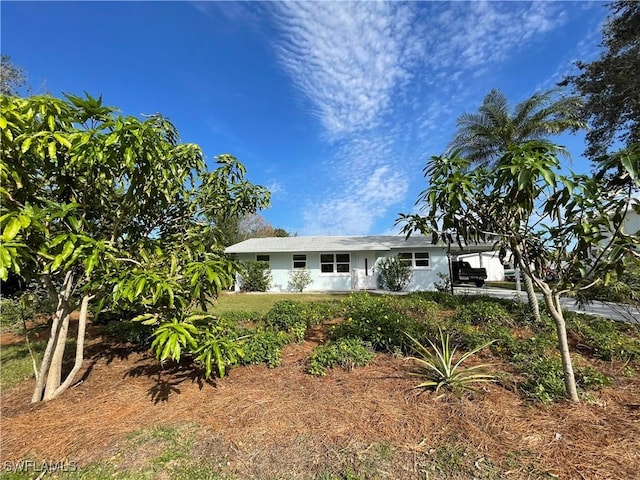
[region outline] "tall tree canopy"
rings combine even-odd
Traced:
[[[568,130],[576,130],[584,127],[585,123],[579,119],[581,100],[577,97],[567,97],[559,98],[558,92],[553,90],[537,93],[510,109],[507,97],[500,91],[494,88],[485,97],[477,113],[466,113],[458,117],[456,133],[449,146],[453,150],[458,150],[468,159],[478,163],[493,162],[506,153],[510,145],[521,144],[530,141],[545,141],[549,147],[557,149],[555,153],[563,153],[563,149],[547,141],[550,136],[560,134]]]
[[[229,154],[217,157],[217,169],[209,171],[198,145],[180,143],[177,130],[169,121],[158,115],[141,120],[135,117],[116,115],[114,109],[103,105],[100,98],[67,96],[66,100],[45,96],[23,98],[2,95],[0,99],[0,129],[2,161],[0,165],[0,229],[2,236],[0,247],[0,278],[6,279],[10,271],[43,282],[57,306],[43,360],[37,373],[33,402],[55,398],[71,384],[82,363],[84,332],[89,307],[92,302],[125,304],[162,322],[179,324],[198,307],[204,310],[220,289],[230,286],[235,266],[222,253],[223,246],[207,218],[218,210],[234,215],[253,213],[269,204],[269,191],[246,181],[244,166]],[[67,377],[62,380],[62,365],[71,311],[80,308],[80,314],[75,365]],[[175,355],[175,348],[158,356]]]
[[[627,147],[640,144],[640,2],[633,0],[618,0],[609,4],[611,13],[603,27],[602,53],[599,58],[591,62],[576,62],[581,73],[566,77],[560,85],[571,85],[586,101],[583,112],[583,118],[589,122],[590,129],[586,135],[587,145],[586,155],[593,160],[605,155],[617,140]]]

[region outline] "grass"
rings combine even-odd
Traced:
[[[214,313],[218,314],[222,314],[230,312],[256,312],[262,314],[267,313],[275,303],[285,300],[300,302],[336,302],[345,298],[345,294],[305,293],[285,293],[281,294],[275,293],[243,293],[231,294],[225,293],[219,297],[213,308]]]
[[[0,347],[0,390],[4,390],[12,387],[34,376],[31,357],[25,343],[7,345]],[[47,343],[43,341],[40,341],[31,343],[38,365],[42,357]]]

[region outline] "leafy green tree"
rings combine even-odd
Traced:
[[[634,0],[618,0],[607,4],[612,12],[603,26],[602,52],[599,58],[591,62],[576,62],[580,74],[567,76],[560,85],[570,85],[585,98],[583,113],[590,126],[586,136],[587,146],[586,155],[595,161],[607,153],[617,140],[627,147],[640,144],[640,66],[640,3]]]
[[[565,150],[547,140],[550,136],[585,127],[585,123],[579,118],[581,101],[578,97],[570,97],[558,98],[557,92],[552,90],[538,93],[516,105],[511,112],[508,100],[500,90],[493,89],[486,96],[477,113],[466,113],[457,118],[457,130],[450,145],[452,149],[457,150],[466,158],[477,164],[483,164],[495,162],[506,153],[511,145],[521,145],[529,141],[543,142],[553,153],[565,155]],[[536,318],[540,320],[538,303],[532,282],[525,276],[525,284],[529,302]],[[515,263],[519,263],[519,259],[515,258]]]
[[[555,154],[557,149],[544,142],[530,142],[512,146],[490,167],[470,168],[473,162],[456,151],[433,158],[424,171],[429,186],[418,198],[426,215],[414,214],[401,215],[398,219],[407,235],[418,232],[432,237],[432,241],[449,241],[467,244],[492,239],[513,252],[525,277],[530,279],[541,291],[548,311],[555,322],[562,361],[567,395],[573,401],[579,402],[560,298],[589,288],[600,283],[608,283],[613,273],[623,268],[623,258],[628,257],[640,262],[640,236],[621,231],[625,213],[632,202],[633,187],[623,178],[608,179],[603,170],[592,176],[559,174],[560,163]],[[622,176],[629,176],[639,187],[640,157],[630,155],[617,161],[625,167]],[[556,283],[546,282],[540,265],[551,265],[559,275]]]
[[[15,95],[18,89],[22,87],[26,84],[27,77],[23,69],[14,65],[11,60],[10,56],[2,54],[0,60],[0,94],[5,95]]]
[[[103,105],[101,98],[67,96],[66,100],[45,96],[25,98],[0,96],[0,129],[2,160],[0,167],[0,230],[3,234],[0,249],[0,279],[12,272],[43,283],[57,307],[53,317],[50,337],[36,379],[32,402],[55,398],[71,385],[83,362],[84,337],[90,305],[94,303],[123,305],[160,323],[178,323],[182,331],[193,318],[195,308],[204,309],[220,290],[231,285],[235,267],[222,253],[223,247],[206,221],[206,214],[216,210],[225,210],[235,214],[251,212],[268,205],[268,191],[245,180],[245,168],[231,155],[218,156],[216,170],[208,171],[201,150],[196,144],[180,144],[177,129],[159,114],[141,120],[135,117],[116,115],[114,109]],[[75,361],[72,371],[63,379],[62,367],[71,311],[80,309]],[[176,355],[165,348],[159,356],[165,358]]]

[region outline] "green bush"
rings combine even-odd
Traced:
[[[440,308],[449,309],[454,309],[463,303],[465,299],[465,297],[458,295],[453,295],[447,292],[441,292],[416,292],[409,295],[412,296],[418,296],[424,300],[429,301],[435,302]]]
[[[259,364],[264,363],[271,368],[275,368],[281,364],[281,352],[283,347],[289,343],[290,339],[289,335],[283,331],[269,330],[258,330],[254,332],[247,331],[247,337],[244,341],[243,345],[244,355],[240,362],[242,365]]]
[[[319,324],[323,321],[330,318],[334,315],[335,307],[327,303],[305,303],[286,300],[277,303],[266,313],[264,320],[266,325],[286,332],[292,334],[297,341],[302,341],[307,328]]]
[[[358,338],[371,344],[375,350],[393,353],[408,353],[410,349],[410,341],[405,332],[417,339],[422,339],[428,328],[427,324],[398,311],[398,302],[391,297],[379,296],[372,296],[368,294],[356,294],[351,296],[343,304],[343,314],[347,320],[331,329],[329,336],[332,340],[344,338]]]
[[[538,399],[544,403],[548,403],[566,397],[561,359],[558,355],[554,356],[517,355],[515,360],[527,377],[520,387],[527,396]],[[575,374],[577,386],[582,389],[597,389],[610,384],[611,380],[596,369],[589,366],[575,365]]]
[[[398,256],[382,258],[375,267],[378,273],[378,286],[382,289],[387,289],[391,291],[401,291],[409,284],[412,278],[413,274],[411,266],[401,260]]]
[[[426,320],[435,320],[439,311],[438,304],[434,301],[426,298],[419,294],[412,293],[408,295],[397,297],[398,305],[399,310],[406,314],[414,316]]]
[[[625,322],[618,322],[597,317],[569,312],[564,312],[568,331],[578,336],[580,345],[588,348],[591,355],[604,360],[631,360],[635,361],[640,359],[640,327],[636,324]]]
[[[481,300],[470,304],[461,306],[457,308],[453,318],[456,322],[474,325],[484,325],[493,324],[513,326],[514,322],[512,316],[499,304],[489,301]]]
[[[240,275],[242,279],[241,289],[244,291],[255,292],[264,292],[269,289],[272,279],[272,274],[268,262],[260,261],[246,261],[242,263]]]
[[[0,298],[0,327],[9,327],[18,326],[22,327],[23,321],[31,321],[35,316],[44,306],[36,295],[29,293],[24,293],[20,297],[10,298]]]
[[[355,367],[369,365],[375,356],[374,352],[362,340],[355,338],[343,338],[332,342],[316,347],[308,358],[307,372],[315,376],[324,376],[327,368],[341,367],[347,371]]]

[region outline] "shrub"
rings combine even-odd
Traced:
[[[387,289],[393,291],[401,291],[408,285],[411,280],[413,275],[411,266],[401,260],[398,256],[382,258],[376,265],[376,269],[378,273],[378,284],[381,289]]]
[[[366,366],[370,364],[375,355],[363,340],[352,338],[344,338],[336,341],[321,345],[315,348],[308,358],[308,364],[307,371],[314,376],[324,376],[326,373],[326,368],[333,368],[337,366],[347,370],[360,366]]]
[[[640,360],[640,327],[636,324],[612,321],[599,317],[594,317],[565,311],[568,331],[577,335],[580,339],[580,344],[588,348],[593,356],[605,360]]]
[[[393,353],[408,353],[410,341],[403,332],[407,332],[415,338],[422,338],[427,329],[427,324],[398,311],[399,306],[397,301],[393,298],[381,296],[372,296],[368,294],[358,294],[350,296],[348,300],[343,303],[343,314],[346,320],[332,329],[329,335],[331,339],[336,340],[342,338],[358,338],[371,344],[375,350]]]
[[[451,284],[451,280],[449,274],[440,272],[436,275],[441,279],[434,284],[436,291],[446,293],[450,293],[452,285]]]
[[[242,290],[252,292],[264,292],[269,289],[272,279],[272,274],[268,262],[260,261],[246,261],[242,263],[241,271],[242,285]]]
[[[313,283],[310,272],[305,269],[300,270],[294,270],[290,272],[289,287],[295,291],[302,292],[305,288]]]
[[[475,325],[484,325],[492,323],[496,324],[514,326],[513,317],[500,305],[494,302],[481,300],[470,304],[461,306],[456,309],[453,320],[457,322]]]
[[[290,339],[289,335],[283,331],[269,330],[258,330],[252,334],[248,334],[243,344],[244,356],[239,362],[244,365],[265,363],[269,368],[275,368],[281,364],[281,352],[283,347],[289,343]]]
[[[297,341],[302,341],[307,328],[310,326],[316,325],[333,316],[334,308],[330,304],[320,303],[304,303],[285,300],[276,303],[267,313],[264,320],[267,325],[292,334]]]
[[[435,345],[431,340],[427,340],[431,349],[426,347],[416,339],[408,335],[412,343],[413,350],[417,356],[407,358],[415,363],[416,369],[411,375],[427,379],[414,388],[433,388],[437,394],[441,388],[447,388],[455,392],[475,391],[474,384],[492,381],[495,376],[485,371],[489,364],[477,365],[470,367],[461,367],[463,363],[474,354],[490,345],[493,341],[487,342],[461,355],[459,359],[455,362],[456,346],[452,347],[450,336],[439,329],[439,344]]]
[[[398,307],[403,313],[419,317],[425,320],[434,320],[437,316],[439,310],[438,305],[435,301],[426,298],[419,294],[413,293],[405,296],[397,297]]]
[[[425,300],[434,302],[442,308],[450,309],[454,309],[460,305],[464,302],[465,298],[459,295],[453,295],[447,292],[417,292],[410,294],[413,296],[419,296]]]
[[[528,378],[519,386],[527,396],[538,399],[544,403],[548,403],[566,397],[561,359],[558,355],[550,356],[526,355],[520,354],[514,359]],[[598,388],[610,384],[610,379],[594,368],[588,366],[576,365],[575,371],[576,383],[581,389],[592,388]]]
[[[41,302],[38,296],[33,293],[24,293],[18,297],[6,298],[0,298],[0,327],[7,327],[18,326],[22,327],[22,322],[32,320],[36,315],[42,311],[46,311],[47,307],[46,302]]]

